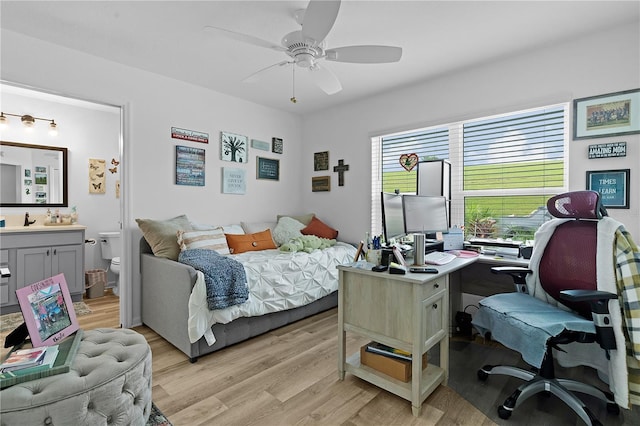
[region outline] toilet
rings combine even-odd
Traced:
[[[118,295],[120,266],[120,232],[116,231],[112,232],[100,232],[99,234],[102,258],[106,260],[110,260],[110,270],[115,276],[115,284],[113,288],[114,295]]]

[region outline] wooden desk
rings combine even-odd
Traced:
[[[386,272],[380,273],[338,265],[340,276],[338,298],[338,367],[339,379],[343,380],[347,372],[410,401],[414,416],[420,416],[422,402],[441,384],[446,384],[448,377],[449,343],[449,278],[450,274],[475,262],[478,258],[456,259],[446,265],[438,266],[439,274],[421,274],[408,272],[404,275],[397,275]],[[356,333],[371,339],[412,353],[412,380],[407,383],[397,380],[366,366],[360,364],[360,354],[356,353],[346,358],[346,332]],[[422,355],[436,344],[440,344],[440,367],[430,364],[422,371]]]

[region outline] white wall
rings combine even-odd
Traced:
[[[109,231],[116,231],[120,229],[120,203],[115,194],[115,182],[120,178],[119,167],[117,173],[106,172],[106,194],[90,194],[88,180],[89,158],[105,159],[111,169],[111,158],[119,159],[120,108],[92,105],[85,102],[70,103],[63,98],[48,96],[38,98],[14,93],[6,93],[12,89],[4,86],[0,90],[3,111],[15,114],[29,114],[33,116],[54,119],[58,125],[58,136],[48,135],[48,122],[38,121],[31,131],[25,131],[18,117],[8,117],[9,125],[0,132],[0,139],[7,141],[68,148],[68,195],[69,207],[60,209],[61,213],[69,213],[72,206],[76,206],[80,224],[87,226],[85,237],[98,239],[98,232]],[[108,262],[102,259],[99,245],[92,246],[88,245],[85,248],[85,269],[108,268]],[[38,207],[1,208],[2,215],[16,215],[22,218],[27,210],[32,218],[37,218],[37,224],[42,224],[42,215],[46,213],[46,208]]]
[[[492,62],[351,104],[306,116],[304,124],[303,180],[310,186],[311,177],[324,174],[313,170],[313,152],[329,150],[332,167],[342,157],[351,168],[345,175],[345,187],[337,187],[337,174],[332,172],[332,190],[325,193],[313,193],[307,188],[302,194],[304,204],[321,217],[331,218],[331,224],[340,230],[340,237],[350,241],[362,240],[370,225],[371,150],[370,135],[390,132],[488,115],[625,90],[640,88],[640,25],[636,23],[580,39]],[[640,241],[640,135],[571,141],[569,152],[569,190],[585,189],[586,170],[631,169],[631,190],[630,209],[609,209],[609,215],[624,223],[636,241]],[[587,145],[626,140],[628,153],[625,158],[587,159]],[[340,214],[336,214],[335,206],[341,206]]]
[[[302,205],[299,197],[304,183],[299,178],[301,171],[301,119],[296,115],[272,109],[137,69],[128,67],[5,30],[1,32],[1,79],[89,100],[124,106],[125,112],[124,152],[121,176],[127,208],[124,219],[124,235],[127,254],[122,274],[131,278],[132,325],[140,322],[140,304],[138,243],[141,235],[134,220],[139,217],[163,219],[186,213],[192,220],[216,224],[244,221],[274,220],[279,213],[303,213]],[[220,161],[220,131],[228,131],[264,141],[277,137],[284,139],[284,154],[249,149],[249,162],[243,165]],[[206,149],[206,187],[175,186],[175,148],[177,144]],[[247,190],[245,195],[221,194],[221,167],[246,168]],[[280,181],[255,180],[255,155],[280,159]],[[170,137],[171,126],[209,133],[210,143],[181,142]],[[80,211],[81,222],[87,219],[88,212]]]
[[[133,219],[138,217],[165,218],[186,213],[194,220],[219,224],[239,221],[271,220],[280,212],[301,213],[311,211],[339,230],[341,238],[352,242],[362,239],[370,224],[370,136],[374,134],[496,113],[640,87],[639,28],[637,24],[483,65],[351,104],[308,115],[303,118],[91,56],[7,31],[2,30],[1,79],[125,107],[125,136],[123,178],[127,209],[124,219],[126,245],[129,252],[126,274],[132,278],[133,325],[140,321],[138,241],[140,234]],[[610,214],[626,224],[636,240],[640,240],[639,217],[640,185],[634,184],[640,171],[640,135],[621,138],[606,138],[571,142],[570,189],[584,189],[586,170],[632,168],[631,206],[630,210],[611,210]],[[250,149],[249,163],[242,166],[247,169],[247,194],[242,196],[220,194],[220,169],[231,164],[219,160],[219,132],[224,130],[267,141],[276,136],[284,139],[284,155],[278,155]],[[170,126],[210,133],[210,144],[180,143],[185,145],[205,148],[207,152],[205,188],[174,186],[174,153],[177,142],[170,138]],[[587,144],[627,140],[628,153],[626,158],[586,160]],[[345,186],[338,187],[336,173],[313,172],[313,152],[329,150],[331,168],[342,158],[351,168],[345,174]],[[280,182],[255,180],[255,154],[281,159]],[[331,192],[311,193],[311,176],[332,175]]]

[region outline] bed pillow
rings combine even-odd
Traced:
[[[306,226],[310,223],[312,219],[315,215],[314,213],[307,213],[309,214],[299,215],[277,215],[277,221],[278,221],[283,217],[289,217],[294,219],[300,222]]]
[[[177,241],[182,251],[190,249],[204,249],[213,250],[222,255],[228,255],[230,252],[225,235],[224,231],[222,227],[209,230],[191,231],[178,231],[177,236]]]
[[[297,220],[290,217],[285,216],[280,218],[273,232],[273,238],[278,247],[288,242],[292,239],[302,236],[301,230],[306,226]]]
[[[222,227],[224,233],[235,234],[244,234],[245,232],[240,224],[232,224],[220,226],[221,225],[213,225],[194,222],[191,222],[192,228],[194,230],[203,231],[207,230],[211,230]]]
[[[192,230],[191,224],[186,215],[182,215],[166,220],[139,219],[135,219],[142,232],[145,239],[150,246],[155,256],[166,258],[177,261],[180,252],[180,248],[177,242],[177,232],[183,230]]]
[[[245,234],[251,234],[261,232],[268,229],[272,232],[275,227],[277,222],[240,222]]]
[[[263,231],[256,233],[240,235],[234,234],[225,234],[225,235],[231,254],[237,254],[249,251],[257,251],[269,249],[275,249],[277,248],[273,240],[271,230],[267,229]]]
[[[316,217],[314,216],[308,225],[299,232],[305,235],[315,235],[322,238],[331,239],[336,239],[338,235],[338,230],[335,229],[326,224]]]

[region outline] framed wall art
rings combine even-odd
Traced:
[[[322,151],[324,152],[320,152],[314,153],[314,171],[320,171],[329,170],[329,151]]]
[[[330,191],[330,185],[331,177],[329,176],[320,176],[316,177],[312,177],[312,192],[325,192]]]
[[[242,163],[246,163],[248,158],[248,138],[245,136],[235,134],[227,132],[221,132],[221,160]]]
[[[279,181],[279,160],[262,157],[256,157],[256,178],[260,179]]]
[[[630,169],[622,169],[620,170],[588,171],[586,173],[587,178],[586,189],[600,192],[602,205],[607,208],[629,209]]]
[[[176,148],[176,158],[175,179],[176,185],[197,186],[205,186],[205,149],[195,148],[177,145]]]
[[[257,149],[265,151],[269,151],[270,146],[268,142],[252,139],[251,142],[251,147]]]
[[[274,137],[272,139],[272,151],[273,153],[282,154],[283,152],[283,139]]]
[[[578,99],[573,101],[574,123],[574,131],[573,140],[626,135],[640,133],[640,115],[638,111],[640,107],[640,89],[634,89],[620,92]]]
[[[71,298],[64,275],[63,273],[18,289],[16,293],[33,347],[46,346],[51,346],[78,330],[79,326]]]
[[[234,168],[229,168],[225,167],[221,169],[223,174],[222,179],[222,193],[229,194],[239,194],[241,195],[246,193],[246,172],[244,169]]]

